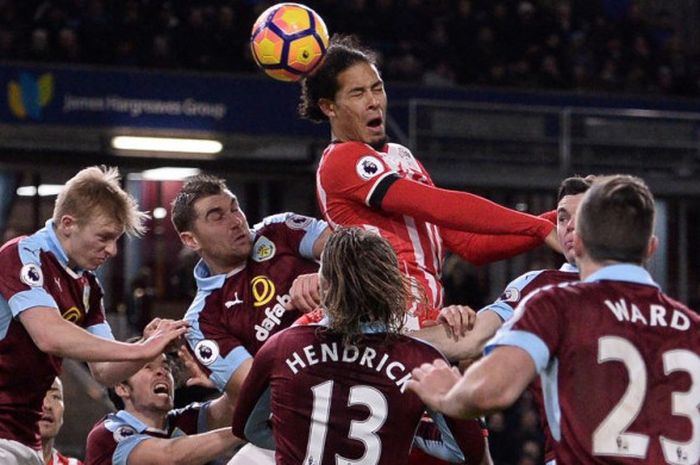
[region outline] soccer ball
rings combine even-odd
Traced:
[[[310,8],[304,5],[295,3],[279,3],[267,9],[261,14],[253,25],[251,37],[251,48],[252,54],[258,66],[270,77],[284,81],[297,81],[313,70],[320,63],[326,52],[329,42],[328,31],[324,22],[320,16]]]

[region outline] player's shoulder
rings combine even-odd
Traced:
[[[265,217],[260,222],[255,224],[253,228],[254,231],[259,234],[263,234],[271,232],[290,230],[303,230],[315,221],[314,218],[292,212],[284,212]]]
[[[559,306],[561,308],[573,308],[569,304],[576,301],[591,291],[586,289],[592,284],[590,283],[573,280],[572,281],[554,282],[541,285],[528,294],[523,301],[523,305],[538,306],[539,304],[548,303]],[[559,303],[567,303],[567,305],[556,305]]]
[[[405,347],[409,348],[427,360],[431,362],[438,358],[445,358],[444,354],[434,345],[410,334],[403,334],[399,336],[400,340],[404,345],[401,350],[407,350]]]

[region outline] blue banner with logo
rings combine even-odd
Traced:
[[[0,95],[0,122],[14,124],[44,124],[89,127],[116,127],[206,131],[258,135],[307,136],[329,138],[328,126],[314,124],[299,117],[296,112],[300,91],[299,84],[276,81],[265,77],[126,70],[103,70],[92,68],[0,65],[0,84],[4,90]],[[621,96],[472,89],[452,87],[440,88],[392,83],[387,88],[392,116],[405,128],[407,123],[406,101],[413,98],[443,99],[450,101],[512,103],[535,105],[612,108],[641,108],[700,112],[700,104],[694,99],[664,99]]]
[[[96,127],[125,127],[208,131],[228,133],[306,135],[313,136],[327,136],[328,128],[301,119],[295,114],[300,92],[299,84],[280,82],[268,79],[182,73],[102,70],[82,68],[0,66],[0,83],[3,89],[0,107],[0,121],[7,123],[22,123]]]

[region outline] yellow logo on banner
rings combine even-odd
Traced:
[[[253,296],[255,301],[253,306],[258,307],[263,306],[272,300],[275,295],[276,289],[274,283],[267,277],[263,275],[254,277],[251,281],[251,287]]]
[[[67,310],[62,314],[62,318],[68,321],[73,323],[77,323],[82,319],[82,315],[80,311],[77,307],[73,306]]]
[[[37,78],[30,73],[22,72],[19,76],[18,81],[10,81],[7,86],[8,105],[12,113],[19,119],[29,118],[35,120],[41,119],[42,113],[42,108],[46,107],[53,98],[54,84],[53,74],[49,73],[43,74]]]

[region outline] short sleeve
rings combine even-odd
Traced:
[[[384,161],[383,157],[368,145],[356,142],[348,142],[334,145],[323,159],[318,173],[320,189],[328,196],[337,196],[369,206],[371,198],[375,190],[387,176],[395,175],[395,171]]]

